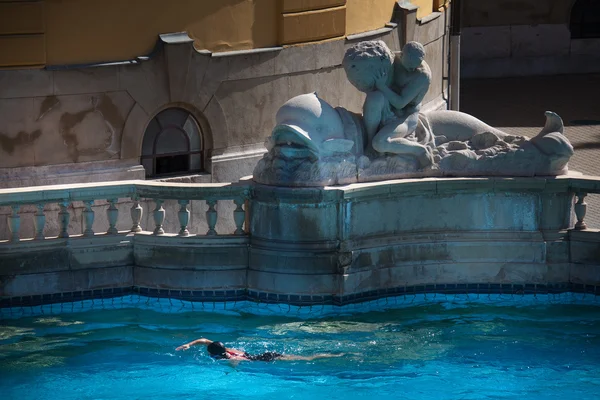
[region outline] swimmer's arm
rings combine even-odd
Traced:
[[[189,349],[191,346],[200,344],[203,345],[207,346],[211,344],[212,342],[213,341],[203,338],[199,338],[201,339],[198,339],[183,345],[176,348],[176,351]]]

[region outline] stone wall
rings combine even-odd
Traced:
[[[85,185],[76,188],[15,191],[0,194],[0,203],[33,202],[39,197],[50,199],[60,198],[66,189],[75,200],[106,193],[116,197],[141,196],[169,199],[236,198],[247,195],[245,231],[233,235],[217,230],[220,235],[177,235],[178,225],[163,226],[167,234],[152,234],[152,218],[147,221],[145,231],[107,234],[100,230],[93,235],[0,242],[0,301],[23,296],[51,296],[63,293],[92,296],[95,292],[127,287],[152,295],[202,301],[250,299],[309,304],[341,304],[403,293],[521,293],[529,287],[531,292],[585,290],[600,294],[599,234],[597,230],[576,230],[573,210],[583,221],[585,206],[573,204],[575,194],[600,191],[600,177],[560,176],[555,178],[437,178],[391,181],[322,188],[282,188],[248,184],[212,187],[136,182],[109,186]],[[120,212],[119,226],[129,226],[131,220],[127,209]],[[232,217],[218,213],[224,219]]]
[[[600,38],[572,38],[569,26],[571,18],[571,10],[574,0],[551,0],[489,1],[465,0],[463,10],[463,27],[461,41],[461,73],[464,78],[478,78],[581,73],[592,73],[600,71]]]
[[[448,91],[448,66],[449,42],[450,10],[442,8],[440,12],[434,12],[421,19],[417,19],[417,13],[418,9],[410,6],[404,2],[400,13],[401,17],[399,27],[401,30],[402,43],[413,41],[421,42],[424,46],[426,51],[426,56],[425,60],[431,68],[432,74],[432,79],[431,86],[424,100],[424,110],[447,109]]]
[[[430,92],[424,101],[434,108],[445,107],[442,92],[445,63],[446,16],[439,14],[428,22],[417,22],[414,10],[394,18],[400,28],[391,27],[335,40],[299,46],[213,54],[195,50],[192,41],[184,34],[162,35],[159,48],[149,59],[139,59],[129,63],[82,68],[0,71],[0,187],[17,187],[37,185],[135,179],[143,178],[144,173],[139,163],[142,140],[146,126],[156,114],[168,107],[180,107],[191,113],[198,122],[204,137],[206,173],[198,179],[204,182],[221,182],[234,181],[251,173],[257,161],[264,152],[264,141],[273,128],[275,112],[288,98],[318,90],[320,97],[335,106],[341,106],[360,113],[364,96],[347,81],[341,63],[346,49],[358,40],[382,39],[394,51],[399,50],[405,41],[416,40],[424,43],[434,78]]]

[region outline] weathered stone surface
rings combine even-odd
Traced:
[[[468,27],[463,29],[461,33],[461,58],[466,59],[501,58],[504,57],[510,57],[511,51],[511,26],[490,26],[488,27]]]
[[[169,87],[169,96],[171,102],[184,101],[187,83],[190,83],[190,67],[192,56],[194,49],[190,43],[184,43],[180,44],[165,45],[165,57],[166,61]]]
[[[589,56],[572,54],[568,56],[549,56],[527,57],[496,58],[473,60],[465,60],[461,65],[461,74],[463,78],[494,78],[524,76],[532,76],[568,74],[586,74],[599,72],[600,58],[596,55]]]
[[[283,276],[283,275],[276,273],[250,271],[248,275],[248,285],[259,290],[277,293],[296,294],[331,294],[331,288],[337,287],[338,277],[331,275],[321,275],[317,274],[301,275],[291,274]]]
[[[252,53],[246,54],[227,56],[228,68],[227,80],[233,80],[254,79],[264,77],[270,77],[275,75],[275,67],[278,62],[278,51],[268,52]]]
[[[127,159],[138,158],[141,154],[141,150],[145,128],[152,118],[149,115],[140,105],[136,103],[127,116],[121,137],[120,156],[121,159]]]
[[[441,14],[436,19],[431,20],[424,23],[420,23],[416,24],[414,33],[414,37],[409,40],[411,40],[419,42],[426,45],[440,38],[444,35],[444,25],[445,21],[443,15]]]
[[[56,96],[63,95],[110,92],[119,90],[119,84],[118,67],[114,66],[101,67],[78,69],[61,70],[53,71],[53,80],[54,90],[53,94]]]
[[[224,271],[202,270],[172,270],[141,267],[134,267],[134,284],[144,287],[156,287],[164,289],[173,289],[194,290],[217,289],[222,290],[240,288],[246,287],[246,270],[230,270]]]
[[[539,25],[515,25],[511,26],[511,56],[516,57],[558,56],[569,54],[570,40],[571,34],[567,25],[559,24],[541,24]]]
[[[479,78],[546,75],[594,73],[599,71],[598,39],[572,39],[567,21],[557,21],[553,22],[549,19],[520,24],[513,18],[497,23],[489,24],[489,26],[469,26],[463,29],[461,43],[461,74],[463,78]],[[561,6],[552,8],[554,13],[562,7],[568,8],[572,5],[565,2]],[[543,14],[537,14],[538,19]]]
[[[0,188],[11,188],[31,186],[50,185],[57,185],[75,183],[82,183],[144,179],[144,169],[139,163],[137,159],[133,160],[113,160],[52,165],[35,167],[5,168],[0,168]]]
[[[297,46],[293,46],[282,49],[277,55],[277,59],[274,68],[274,75],[291,74],[301,72],[317,70],[317,58],[315,54],[317,45],[306,44],[308,45]]]
[[[36,97],[39,96],[49,96],[53,95],[53,72],[42,69],[29,69],[25,70],[10,70],[0,71],[0,98],[4,99],[9,98]]]
[[[133,284],[132,268],[128,266],[124,267],[102,268],[76,271],[66,271],[52,272],[40,274],[29,274],[17,275],[2,281],[2,286],[0,292],[0,296],[18,296],[47,294],[76,291],[106,288],[129,286]]]
[[[419,231],[437,231],[445,229],[452,231],[485,230],[498,230],[511,229],[516,220],[519,220],[519,228],[528,231],[538,230],[537,214],[538,210],[536,196],[513,195],[503,201],[493,195],[473,193],[470,194],[434,196],[426,195],[409,198],[392,198],[351,203],[348,221],[348,233],[350,238],[357,239],[370,235],[374,235],[387,231],[398,231],[402,230]],[[368,209],[377,209],[381,215],[387,217],[373,218],[368,214]],[[464,207],[465,202],[469,202],[472,207]],[[418,210],[429,210],[426,215]]]
[[[445,55],[444,52],[446,47],[444,47],[444,36],[429,43],[425,47],[426,54],[425,58],[425,62],[430,66],[432,75],[431,83],[428,91],[423,100],[423,104],[426,104],[432,101],[442,93],[444,82],[440,77],[445,76],[443,72]]]
[[[340,67],[343,57],[346,50],[344,40],[331,40],[317,45],[313,45],[314,49],[314,55],[316,62],[316,69],[319,70],[325,68]]]
[[[156,114],[160,108],[169,103],[170,96],[168,74],[166,70],[165,56],[162,53],[155,58],[141,63],[137,65],[127,65],[119,67],[119,88],[128,92],[137,104],[141,106],[147,114],[152,115]]]
[[[210,142],[213,149],[222,149],[227,148],[230,144],[230,136],[229,119],[226,112],[230,110],[225,110],[216,96],[210,99],[210,101],[203,112],[204,115],[209,122],[211,127],[210,136]],[[239,115],[238,113],[233,115]]]
[[[197,54],[192,57],[191,69],[192,75],[190,78],[191,87],[196,87],[195,91],[188,90],[186,97],[189,103],[204,113],[206,108],[223,82],[228,79],[229,63],[228,57],[211,57]],[[211,125],[214,125],[210,119]]]
[[[39,140],[35,143],[34,152],[37,165],[62,164],[67,160],[73,163],[117,158],[120,150],[121,140],[121,134],[128,114],[134,102],[126,92],[112,92],[93,95],[80,95],[51,97],[34,100],[34,110],[37,114],[36,126],[42,132]]]
[[[248,207],[250,212],[249,236],[178,237],[172,233],[158,236],[145,232],[138,234],[103,235],[107,225],[105,197],[127,192],[129,186],[83,185],[74,191],[50,187],[39,188],[38,198],[63,195],[76,199],[88,193],[98,193],[94,206],[96,236],[0,243],[0,297],[16,296],[134,285],[177,290],[223,290],[232,288],[301,295],[338,296],[419,285],[470,284],[598,284],[597,262],[600,249],[598,231],[572,231],[573,187],[593,189],[596,180],[564,176],[555,178],[433,178],[358,184],[337,188],[282,188],[253,185]],[[134,184],[167,198],[190,190],[185,185],[138,182]],[[70,232],[77,235],[85,226],[81,201],[74,201],[69,210],[71,217]],[[125,198],[116,203],[120,212],[118,226],[130,227],[130,201]],[[202,200],[191,203],[192,219],[205,219],[206,206]],[[233,218],[230,201],[218,203],[219,221]],[[10,189],[0,194],[0,203],[9,196],[31,194],[29,189]],[[152,204],[143,203],[147,230],[153,229]],[[31,224],[35,208],[23,205],[22,224]],[[177,221],[175,200],[167,201],[167,219]],[[46,218],[58,211],[55,205],[48,204]],[[0,227],[9,211],[3,206],[0,210]],[[216,195],[219,186],[202,186]],[[48,223],[47,234],[59,228]],[[177,223],[166,226],[178,230]]]
[[[115,267],[134,265],[134,255],[132,249],[132,237],[120,237],[110,235],[97,238],[80,237],[71,241],[70,246],[70,257],[69,264],[71,270],[85,269]],[[99,277],[97,279],[105,279]]]
[[[35,143],[41,139],[42,132],[35,123],[33,116],[33,99],[29,98],[20,98],[18,99],[8,99],[0,100],[0,121],[2,121],[0,128],[0,168],[29,166],[30,165],[35,165],[36,161],[34,151]]]
[[[532,0],[519,0],[518,4],[513,2],[513,0],[502,0],[493,2],[476,0],[466,0],[463,4],[463,19],[464,26],[474,26],[478,25],[491,26],[503,25],[508,22],[520,25],[533,25],[547,23],[568,24],[569,17],[571,8],[574,3],[570,0],[554,0],[550,2],[546,1]]]
[[[595,261],[593,264],[572,264],[570,278],[573,283],[591,285],[597,286],[600,285],[600,275],[598,265]]]
[[[276,105],[284,102],[288,95],[287,86],[287,76],[278,78],[264,78],[240,81],[229,81],[222,84],[212,103],[217,99],[227,119],[226,123],[228,144],[246,145],[261,142],[264,137],[263,132],[267,132],[273,124],[273,114],[267,112],[276,109]],[[219,146],[215,144],[215,148],[220,148],[226,146]],[[221,135],[215,133],[215,139]]]
[[[213,150],[211,160],[212,181],[216,182],[237,182],[241,177],[248,176],[246,172],[253,169],[266,151],[263,143],[247,146],[230,147],[224,150]]]
[[[600,38],[591,38],[589,39],[575,39],[571,40],[570,45],[570,53],[574,55],[593,56],[599,57],[598,56],[600,53]]]

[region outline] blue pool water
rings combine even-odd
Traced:
[[[396,309],[314,318],[299,315],[267,316],[232,312],[228,315],[201,311],[168,312],[138,308],[108,309],[4,319],[0,320],[0,399],[242,399],[336,399],[373,398],[438,399],[596,399],[600,397],[600,303],[563,304],[537,300],[523,306],[518,303],[499,305],[488,302],[425,302]],[[174,347],[200,337],[221,340],[228,346],[256,353],[270,350],[292,354],[307,355],[323,352],[350,353],[344,357],[311,361],[243,362],[234,368],[226,361],[212,361],[202,346],[178,353]]]

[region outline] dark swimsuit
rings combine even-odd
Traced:
[[[251,355],[245,352],[243,356],[252,361],[261,361],[270,362],[282,357],[283,355],[279,353],[273,352],[267,352],[257,355]]]
[[[257,355],[252,355],[246,352],[240,354],[228,351],[229,354],[235,356],[239,357],[243,357],[251,361],[259,361],[270,362],[282,357],[284,356],[280,353],[272,352],[267,352]],[[212,355],[211,357],[218,360],[221,359],[227,359],[227,357],[216,355]]]

